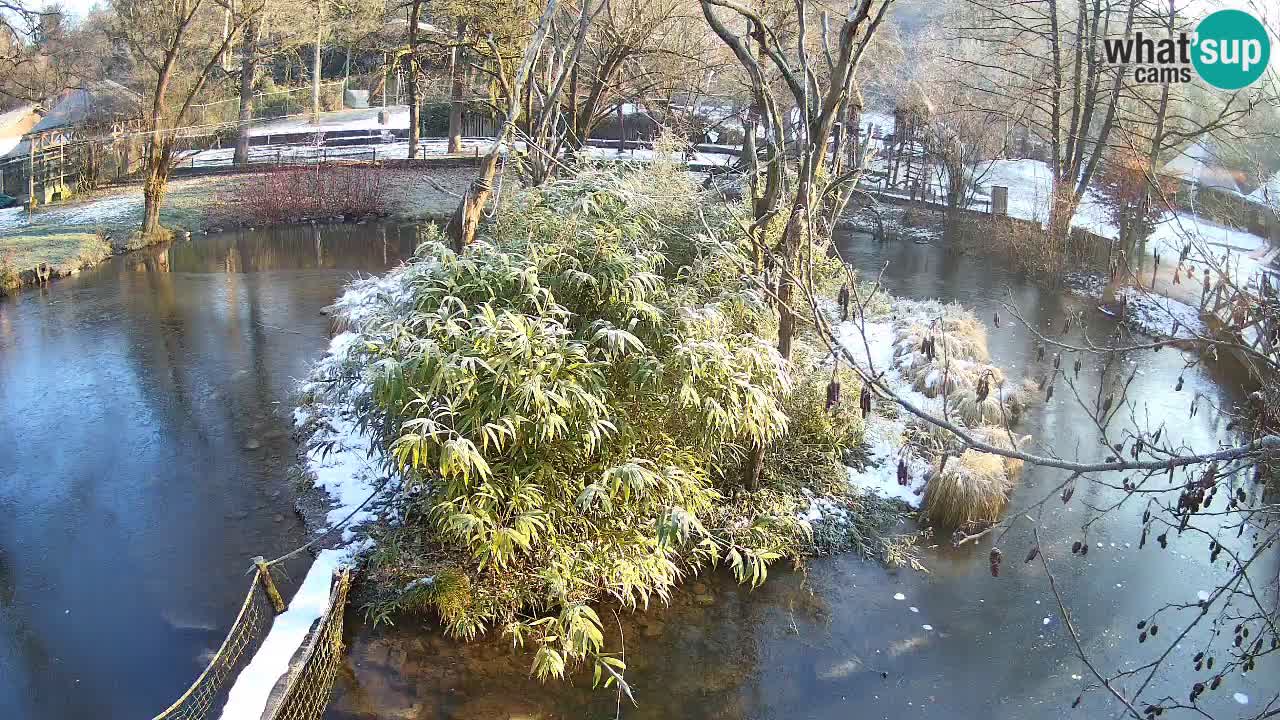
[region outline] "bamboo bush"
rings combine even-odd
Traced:
[[[467,639],[495,628],[534,651],[533,674],[556,678],[583,661],[595,667],[597,681],[617,680],[622,661],[604,651],[601,621],[590,603],[608,599],[630,609],[665,601],[680,579],[722,563],[748,584],[764,582],[770,562],[812,551],[811,528],[801,519],[803,468],[819,483],[838,483],[842,446],[861,443],[861,424],[852,407],[821,408],[812,362],[799,373],[774,350],[772,313],[743,270],[749,261],[745,240],[729,215],[698,209],[690,179],[659,165],[645,170],[593,170],[508,196],[477,242],[457,254],[437,235],[428,232],[413,261],[388,277],[357,284],[337,306],[339,325],[357,333],[341,363],[337,393],[360,412],[360,425],[385,445],[405,484],[375,536],[368,569],[377,589],[369,610],[375,621],[393,621],[397,614],[434,608],[450,633]],[[771,447],[769,487],[753,493],[739,485],[746,447]]]

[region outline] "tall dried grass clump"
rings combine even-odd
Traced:
[[[1028,391],[1028,382],[1014,387],[1007,383],[1002,371],[992,365],[979,368],[970,375],[975,379],[970,383],[948,394],[947,401],[948,409],[953,417],[958,417],[966,426],[975,427],[986,425],[1002,426],[1016,424],[1034,396]],[[976,387],[978,377],[987,373],[990,388],[985,398],[980,400]]]
[[[904,377],[909,380],[915,390],[931,398],[943,393],[950,394],[964,388],[973,388],[984,371],[990,368],[986,328],[971,312],[959,306],[930,302],[920,304],[916,311],[896,323],[897,340],[894,349],[894,362]],[[932,356],[925,351],[926,340],[932,344]]]
[[[951,529],[989,525],[998,521],[1021,474],[1022,461],[970,449],[964,451],[957,457],[950,457],[945,466],[927,485],[923,498],[923,514],[932,525],[945,529]],[[973,430],[975,437],[991,445],[1005,449],[1018,449],[1029,440],[1029,436],[1015,437],[1012,442],[1004,429],[996,427],[981,427]]]

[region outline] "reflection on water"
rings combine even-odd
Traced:
[[[1118,716],[1114,705],[1094,691],[1074,713],[1069,708],[1088,677],[1056,612],[1056,602],[1040,571],[1014,561],[997,580],[987,570],[988,543],[956,551],[944,543],[924,555],[931,573],[891,572],[848,555],[811,561],[804,574],[776,569],[763,587],[751,592],[717,575],[682,593],[673,606],[619,618],[639,707],[621,706],[622,716],[632,718],[1037,718]],[[590,678],[543,686],[528,677],[529,656],[514,656],[500,638],[467,646],[410,623],[374,632],[353,622],[349,668],[327,717],[333,720],[385,718],[609,718],[619,710],[613,693],[589,690]],[[1104,667],[1118,668],[1148,662],[1162,646],[1137,644],[1135,623],[1165,601],[1196,602],[1196,590],[1209,589],[1223,570],[1210,567],[1200,538],[1171,539],[1169,550],[1137,549],[1141,506],[1124,506],[1092,527],[1088,557],[1073,557],[1068,549],[1095,506],[1117,499],[1109,491],[1082,485],[1072,506],[1050,505],[1043,520],[1046,552],[1086,647]],[[942,247],[907,243],[880,244],[852,233],[842,238],[841,253],[864,272],[873,274],[888,263],[883,282],[897,295],[959,301],[988,319],[1007,297],[1041,330],[1059,329],[1068,311],[1084,310],[1089,337],[1100,340],[1113,330],[1110,320],[1070,294],[1046,290],[986,259],[949,255]],[[1125,381],[1134,362],[1141,367],[1131,390],[1141,416],[1169,424],[1165,434],[1204,449],[1225,436],[1225,421],[1210,411],[1188,418],[1189,404],[1197,392],[1219,405],[1240,398],[1237,377],[1188,369],[1183,392],[1171,391],[1183,365],[1177,352],[1128,356],[1107,367],[1100,359],[1085,359],[1078,386],[1084,394]],[[1062,456],[1101,461],[1106,452],[1086,433],[1090,418],[1061,387],[1053,403],[1033,407],[1020,431],[1033,434],[1039,451],[1052,447]],[[1035,339],[1026,328],[1007,321],[989,333],[992,356],[1013,378],[1036,374]],[[1240,713],[1230,694],[1239,691],[1259,699],[1274,683],[1262,668],[1245,680],[1233,675],[1200,705],[1229,717]],[[1060,471],[1029,468],[1010,506],[1023,508],[1065,479]],[[1192,673],[1190,658],[1205,636],[1197,631],[1174,656],[1166,686],[1184,698]],[[1009,559],[1020,559],[1032,542],[1025,523],[1000,542]],[[1190,616],[1164,620],[1165,633],[1178,632]],[[604,612],[614,648],[620,647],[612,618]]]
[[[322,228],[304,227],[203,237],[122,257],[50,287],[0,301],[0,624],[0,718],[44,719],[150,717],[170,703],[201,670],[203,656],[217,648],[247,589],[249,556],[279,554],[303,540],[285,473],[295,456],[289,419],[294,382],[327,346],[328,319],[319,314],[353,272],[376,272],[411,253],[414,232],[376,226]],[[305,559],[289,567],[288,592],[306,570]]]

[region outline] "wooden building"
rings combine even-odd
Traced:
[[[34,205],[47,204],[132,174],[140,166],[143,146],[140,97],[120,84],[106,80],[66,90],[50,103],[48,112],[0,161],[0,191]]]

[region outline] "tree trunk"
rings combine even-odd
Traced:
[[[759,488],[761,478],[763,470],[763,464],[765,457],[765,447],[752,443],[749,455],[743,469],[743,485],[747,490],[754,491]]]
[[[625,151],[626,143],[624,104],[620,102],[617,107],[618,137],[617,152],[622,155]]]
[[[413,159],[417,157],[420,143],[420,104],[418,96],[418,87],[416,65],[411,55],[408,63],[409,67],[408,73],[410,78],[408,85],[409,122],[408,139],[408,158]]]
[[[419,23],[422,0],[414,0],[410,9],[408,29],[408,44],[409,50],[407,60],[409,117],[408,150],[408,158],[413,159],[417,157],[420,140],[420,113],[419,84],[417,58],[417,34]]]
[[[784,360],[790,360],[796,328],[796,317],[792,307],[794,292],[793,278],[799,276],[800,251],[805,238],[805,224],[807,220],[810,185],[802,178],[797,187],[795,200],[782,238],[777,290],[779,306],[778,351]]]
[[[461,252],[474,241],[482,210],[493,191],[493,183],[503,144],[519,117],[521,97],[524,91],[524,85],[534,65],[548,31],[557,6],[557,0],[548,0],[538,25],[525,50],[522,62],[509,85],[506,100],[508,104],[505,121],[497,133],[492,147],[481,168],[481,172],[464,195],[448,225],[447,231],[455,252]]]
[[[462,151],[461,141],[462,134],[463,111],[465,104],[464,91],[465,65],[461,44],[465,36],[466,28],[466,21],[458,20],[454,46],[451,51],[449,66],[451,81],[451,97],[448,132],[448,144],[447,153],[456,154]]]
[[[165,232],[160,223],[160,210],[166,190],[169,171],[167,154],[161,146],[165,142],[158,137],[159,133],[153,133],[152,143],[147,155],[144,185],[144,208],[141,235],[148,242],[162,238]]]
[[[240,103],[238,121],[238,131],[233,160],[234,165],[246,165],[249,159],[250,135],[253,112],[253,93],[257,64],[258,23],[255,18],[246,28],[244,35],[245,39],[241,51],[240,78],[239,89]]]
[[[502,142],[502,138],[496,138],[494,151],[487,156],[481,168],[480,174],[470,185],[450,220],[447,230],[454,251],[460,253],[474,241],[481,213],[493,193],[493,185],[499,157],[498,149]]]
[[[313,55],[313,66],[312,111],[314,120],[318,125],[321,111],[320,102],[320,90],[322,69],[321,56],[322,26],[323,9],[322,0],[317,0],[315,13],[316,29],[315,45]]]

